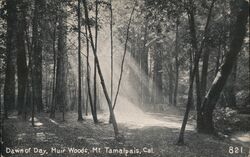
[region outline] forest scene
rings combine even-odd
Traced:
[[[57,157],[85,156],[90,157],[194,157],[250,157],[250,90],[249,11],[249,0],[0,0],[0,59],[1,157],[36,157],[40,156]]]

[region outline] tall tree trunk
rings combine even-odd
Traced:
[[[113,71],[114,73],[113,66],[113,11],[112,4],[112,0],[108,1],[110,2],[110,43],[111,49],[110,54],[111,52],[111,59],[110,57],[111,61],[111,79],[110,94],[111,104],[113,104]],[[109,118],[109,123],[111,123],[111,115]]]
[[[112,4],[112,0],[108,1],[110,2],[110,39],[111,53],[110,51],[111,55],[111,88],[110,86],[111,90],[110,92],[111,92],[110,96],[111,94],[110,98],[111,100],[111,104],[113,104],[113,11]]]
[[[6,45],[7,53],[6,67],[5,76],[4,95],[4,117],[7,118],[8,118],[8,111],[14,109],[15,105],[15,71],[16,51],[16,33],[17,25],[16,21],[17,17],[16,12],[17,12],[16,5],[16,0],[8,0],[7,2],[6,0],[7,14],[7,42],[6,40],[7,46]]]
[[[33,73],[32,78],[33,82],[32,86],[33,90],[33,102],[36,106],[37,107],[37,111],[39,112],[43,111],[42,94],[42,51],[43,47],[42,43],[43,33],[40,24],[39,24],[42,19],[42,9],[40,9],[44,7],[43,1],[37,0],[35,0],[35,7],[33,21],[33,41],[32,39],[33,45],[32,59],[33,61]]]
[[[94,122],[96,123],[98,122],[97,115],[97,98],[98,100],[97,93],[97,71],[96,62],[96,58],[94,58],[94,96],[93,107],[93,111],[92,115],[93,113]],[[95,52],[97,56],[98,45],[97,40],[98,42],[98,0],[96,0],[95,3],[96,3],[95,10],[95,51],[94,54]]]
[[[24,109],[23,107],[24,112],[22,113],[24,113],[23,118],[24,116],[24,120],[26,120],[28,111],[30,111],[32,107],[33,101],[32,84],[32,76],[31,78],[33,70],[32,69],[33,62],[32,57],[32,49],[33,45],[30,41],[31,38],[29,36],[29,29],[25,29],[25,38],[27,46],[28,58],[28,67],[27,71],[28,70],[26,86],[25,93],[25,98]]]
[[[178,87],[179,83],[179,19],[177,16],[176,23],[176,32],[175,47],[175,83],[174,90],[173,105],[176,106],[177,104]]]
[[[189,85],[191,81],[191,77],[194,63],[194,55],[192,50],[190,49],[188,53],[189,53],[190,62],[189,67]],[[191,99],[190,97],[191,101],[190,99],[192,106],[191,104],[191,109],[194,109],[194,104],[193,91],[191,93]]]
[[[89,35],[87,26],[85,23],[85,28],[86,40],[87,58],[86,56],[87,60],[86,58],[87,70],[87,77],[86,75],[87,79],[87,84],[88,98],[91,109],[92,112],[93,108],[93,106],[92,108],[93,104],[91,91],[90,82],[90,72],[89,57],[89,41],[88,37]],[[88,104],[86,104],[86,116],[88,113]]]
[[[42,37],[42,33],[43,32],[39,31],[39,20],[41,20],[42,14],[40,9],[42,6],[41,1],[37,0],[35,0],[35,6],[33,19],[32,24],[32,50],[31,69],[32,73],[31,77],[32,87],[32,124],[34,127],[34,115],[35,109],[37,106],[37,111],[40,112],[43,110],[42,97],[42,42],[41,44]]]
[[[60,2],[60,8],[61,14],[58,21],[58,40],[57,44],[58,44],[57,64],[57,68],[56,75],[57,73],[56,79],[55,96],[55,103],[59,106],[60,110],[61,111],[63,116],[63,121],[64,119],[64,115],[66,104],[66,91],[67,85],[66,74],[67,62],[68,64],[67,57],[66,39],[67,37],[67,29],[66,25],[64,21],[67,19],[65,9],[64,11],[65,5],[64,7],[65,3],[64,2]]]
[[[82,99],[81,88],[82,88],[81,81],[81,13],[80,0],[78,0],[78,121],[82,121],[83,120],[82,113],[82,101],[81,97]]]
[[[25,40],[25,25],[26,21],[25,20],[26,12],[26,8],[25,3],[18,1],[18,5],[20,9],[20,11],[18,15],[18,19],[17,24],[18,22],[17,33],[17,68],[18,86],[18,114],[21,115],[23,110],[25,98],[25,91],[27,79],[28,70],[27,67],[26,55]]]
[[[246,34],[246,27],[248,19],[249,14],[249,4],[247,1],[243,1],[240,7],[240,10],[237,17],[237,20],[234,26],[234,29],[231,42],[230,43],[230,49],[228,53],[226,54],[224,63],[223,64],[217,74],[210,89],[206,95],[206,96],[202,105],[203,124],[204,123],[205,124],[201,130],[201,132],[205,133],[210,134],[214,132],[213,119],[213,111],[215,107],[221,92],[234,66],[237,59],[237,55],[238,55],[241,49],[242,44]]]
[[[144,33],[143,40],[143,48],[141,53],[142,53],[141,63],[143,74],[145,74],[146,78],[145,76],[145,82],[141,83],[143,84],[142,92],[143,98],[143,104],[149,103],[149,87],[148,66],[148,48],[146,46],[148,39],[148,18],[147,16],[149,15],[145,15],[144,20],[144,30],[143,35]]]
[[[53,73],[52,88],[52,101],[51,105],[50,118],[55,118],[55,112],[56,108],[55,99],[56,95],[55,90],[56,80],[56,76],[57,62],[56,64],[57,60],[56,47],[56,22],[54,23],[53,38],[52,44],[53,50]],[[57,22],[57,19],[56,20]]]
[[[31,120],[32,126],[34,126],[34,122],[35,108],[35,103],[37,107],[37,101],[36,103],[37,97],[38,95],[34,92],[37,91],[37,82],[35,80],[37,79],[35,67],[36,62],[35,61],[35,57],[36,59],[39,55],[40,54],[35,54],[35,52],[38,53],[39,39],[38,38],[38,2],[39,4],[38,0],[35,0],[35,6],[34,15],[32,23],[32,43],[31,66],[32,75],[31,76],[32,84],[31,82],[32,94],[32,98],[31,96],[32,102],[32,122]],[[37,65],[36,68],[38,68]]]
[[[163,74],[162,64],[163,44],[159,42],[156,42],[154,50],[155,51],[153,55],[153,77],[154,89],[153,89],[155,93],[154,96],[154,103],[159,104],[161,104],[163,102],[162,91],[163,93],[163,89],[162,72]],[[162,33],[162,29],[160,24],[159,23],[156,27],[157,34],[160,35]]]
[[[170,57],[170,61],[169,59],[170,63],[168,64],[169,70],[169,74],[168,72],[169,78],[169,86],[168,84],[169,88],[168,91],[169,95],[168,93],[169,97],[169,104],[172,105],[173,105],[173,87],[174,89],[173,84],[173,66],[171,61],[172,59],[172,54]]]

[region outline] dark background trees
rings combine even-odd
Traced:
[[[7,17],[6,21],[7,21],[6,43],[6,57],[7,55],[6,62],[5,76],[4,93],[4,102],[5,118],[9,117],[8,116],[8,112],[9,110],[13,110],[15,107],[15,75],[16,69],[15,65],[16,59],[16,42],[17,18],[17,14],[16,1],[7,1],[6,3]]]

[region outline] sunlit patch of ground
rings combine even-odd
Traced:
[[[172,128],[176,129],[180,129],[182,120],[182,116],[174,115],[166,115],[162,117],[162,115],[160,115],[161,118],[156,118],[160,116],[159,115],[159,114],[152,113],[146,112],[148,113],[143,112],[140,108],[136,106],[126,99],[122,99],[115,109],[115,113],[117,121],[124,124],[130,128],[137,129],[135,128],[151,127],[155,126]],[[186,130],[193,130],[195,129],[193,125],[188,124],[186,127]],[[167,111],[170,112],[172,111]]]
[[[18,134],[17,135],[17,139],[19,140],[23,140],[24,137],[28,135],[25,133],[20,133]]]
[[[59,123],[58,123],[54,120],[49,118],[49,120],[53,123],[57,125],[59,125]]]
[[[7,120],[4,125],[4,136],[5,146],[22,148],[33,147],[38,147],[49,150],[53,147],[62,148],[73,147],[77,148],[88,147],[98,147],[102,148],[106,147],[117,148],[153,148],[154,152],[150,154],[134,155],[127,155],[133,157],[139,156],[148,157],[202,157],[208,157],[212,156],[217,157],[226,157],[230,156],[235,157],[244,157],[248,155],[249,147],[244,147],[242,154],[232,155],[228,153],[229,146],[244,146],[244,145],[227,140],[218,139],[211,136],[197,134],[194,130],[187,130],[185,134],[185,145],[181,146],[177,146],[176,143],[179,133],[179,128],[173,124],[168,122],[168,121],[181,124],[181,116],[172,114],[165,114],[144,113],[134,108],[133,110],[138,112],[132,114],[139,113],[136,120],[129,118],[129,121],[125,121],[125,118],[119,117],[118,112],[116,114],[120,132],[125,136],[125,142],[119,142],[115,141],[112,125],[108,123],[108,114],[100,114],[98,115],[100,122],[99,124],[94,124],[91,116],[85,117],[84,115],[84,121],[78,122],[76,113],[67,113],[65,122],[62,121],[60,113],[56,115],[56,119],[50,119],[48,114],[43,114],[37,115],[36,122],[43,123],[44,126],[32,127],[29,121],[25,122],[19,117]],[[125,157],[125,155],[109,154],[87,154],[82,155],[76,154],[69,154],[47,154],[46,157],[68,157],[75,156],[98,157]],[[37,157],[42,155],[34,154],[20,155],[25,156]],[[137,120],[141,123],[143,123],[143,126],[137,127],[131,127],[138,125]],[[10,156],[20,156],[19,154]],[[130,114],[127,116],[135,116]],[[163,122],[167,120],[167,124]]]
[[[233,141],[243,144],[245,146],[250,148],[250,132],[241,132],[237,133],[234,133],[236,134],[232,135],[230,139]]]

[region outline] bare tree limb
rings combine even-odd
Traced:
[[[117,90],[114,101],[112,109],[114,110],[118,96],[120,88],[122,77],[123,75],[124,63],[127,51],[127,45],[129,37],[129,31],[132,19],[132,18],[135,8],[136,5],[135,4],[130,15],[129,21],[126,34],[126,39],[125,43],[124,52],[122,60],[121,69],[118,83]]]

